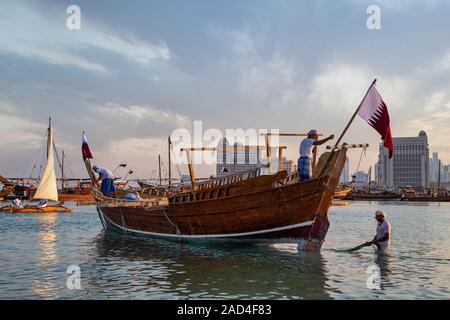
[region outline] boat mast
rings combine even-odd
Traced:
[[[171,186],[171,140],[169,135],[168,140],[168,176],[169,186]]]
[[[65,154],[64,149],[62,152],[61,169],[62,186],[62,189],[64,189],[65,185],[64,167],[64,162]]]
[[[160,155],[158,155],[159,169],[159,185],[160,185],[162,184],[161,179],[162,181],[161,174],[161,159]]]
[[[441,160],[439,159],[438,175],[438,196],[440,191],[441,173]]]
[[[47,132],[48,130],[47,143],[47,160],[49,156],[50,148],[52,147],[51,142],[50,135],[51,137],[51,117],[49,117],[49,126]]]

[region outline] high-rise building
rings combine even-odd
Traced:
[[[430,174],[429,179],[430,181],[428,182],[436,182],[438,181],[439,171],[439,159],[437,151],[432,153],[432,157],[430,160],[430,171],[429,169]]]
[[[379,187],[381,184],[381,167],[380,169],[381,164],[378,162],[374,164],[374,180],[377,187]]]
[[[443,166],[442,181],[446,183],[450,182],[450,164],[448,165]]]
[[[360,184],[367,184],[369,181],[369,175],[363,171],[357,171],[357,172],[353,174],[354,178],[354,182]]]
[[[216,176],[223,176],[253,169],[261,166],[261,150],[258,150],[246,148],[240,143],[236,143],[232,146],[230,146],[228,140],[224,137],[219,143],[217,150]]]
[[[393,138],[394,150],[393,157],[389,160],[389,151],[380,143],[379,156],[379,167],[381,179],[380,184],[382,188],[391,189],[408,186],[415,187],[426,187],[429,183],[429,154],[428,139],[425,131],[421,131],[417,137],[397,137]]]
[[[281,169],[288,172],[288,174],[294,172],[296,168],[293,160],[289,160],[285,157],[282,157],[281,165]]]
[[[350,177],[349,176],[349,159],[347,156],[346,161],[343,170],[341,174],[339,183],[342,184],[348,184],[349,182]]]

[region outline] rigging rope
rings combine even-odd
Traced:
[[[179,167],[179,165],[180,164],[176,163],[176,167],[180,180],[182,176],[181,171]],[[174,152],[173,146],[174,145],[170,144],[171,150]]]
[[[36,167],[37,161],[39,156],[43,149],[45,142],[47,138],[47,134],[46,132],[43,136],[43,138],[39,147],[36,151],[34,157],[33,156],[31,175],[30,173],[30,178],[32,178],[32,176]],[[22,176],[25,176],[25,172],[23,172]]]
[[[359,170],[360,164],[361,164],[363,153],[365,157],[366,155],[366,148],[368,147],[364,146],[362,148],[360,157],[357,168],[355,172],[358,172]]]

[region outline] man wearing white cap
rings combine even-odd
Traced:
[[[110,194],[115,192],[114,177],[111,171],[105,168],[101,168],[94,165],[93,167],[93,171],[99,174],[99,180],[101,180],[101,189],[100,191],[106,195],[110,195]]]
[[[375,236],[372,241],[366,243],[367,246],[374,244],[376,245],[380,254],[386,254],[390,247],[390,229],[391,231],[390,223],[386,220],[387,214],[384,212],[379,210],[375,212],[375,218],[378,222]]]
[[[330,135],[330,136],[322,140],[318,140],[318,134],[317,130],[309,130],[307,138],[303,139],[300,145],[299,152],[300,156],[298,160],[298,177],[299,181],[306,181],[310,179],[311,175],[311,155],[313,146],[321,145],[334,138],[334,135]]]

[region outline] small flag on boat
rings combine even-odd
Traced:
[[[362,118],[380,134],[383,141],[384,146],[389,149],[389,158],[391,158],[393,154],[393,145],[391,132],[390,125],[390,120],[388,111],[387,106],[378,92],[374,83],[368,91],[360,106],[358,110],[358,115]]]
[[[82,152],[83,160],[90,159],[94,158],[93,157],[92,154],[88,145],[87,139],[85,134],[83,131],[82,138]]]

